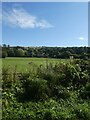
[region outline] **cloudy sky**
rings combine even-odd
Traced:
[[[87,46],[88,42],[88,3],[86,2],[69,2],[49,3],[40,3],[36,2],[34,3],[28,2],[24,3],[22,2],[4,2],[2,5],[3,18],[2,25],[2,39],[4,40],[1,42],[7,44],[12,45],[31,46]]]

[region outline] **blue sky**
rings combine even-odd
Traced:
[[[37,2],[33,3],[28,2],[28,3],[23,2],[19,3],[18,2],[14,2],[12,3],[3,3],[2,6],[3,13],[2,32],[2,39],[3,39],[2,43],[4,44],[23,46],[64,46],[62,47],[71,46],[87,46],[88,44],[88,3],[82,2],[70,2],[48,3],[50,2],[45,3],[41,3]]]

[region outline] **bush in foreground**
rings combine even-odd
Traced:
[[[44,66],[37,68],[36,69],[37,72],[32,71],[32,72],[23,73],[17,74],[17,70],[11,73],[10,69],[6,70],[4,68],[3,75],[3,103],[3,118],[2,120],[30,120],[89,120],[90,118],[90,101],[89,103],[90,97],[90,92],[89,69],[86,68],[86,66],[82,67],[80,61],[74,61],[71,63],[65,63],[57,64],[53,65],[49,64],[46,67]],[[87,62],[88,66],[89,66],[88,60]],[[83,61],[83,65],[85,65],[84,63]],[[8,73],[10,72],[11,74]]]

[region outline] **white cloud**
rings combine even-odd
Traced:
[[[4,22],[9,24],[9,25],[18,27],[23,28],[39,28],[43,29],[46,28],[50,28],[54,26],[52,25],[48,22],[46,20],[38,19],[36,16],[32,15],[23,9],[17,9],[13,8],[12,10],[7,12],[5,11],[3,11],[3,18]]]
[[[35,26],[42,28],[42,29],[45,28],[49,28],[54,27],[52,25],[45,20],[41,20],[35,24],[37,25]]]
[[[77,39],[81,40],[85,40],[85,38],[84,37],[80,37]]]

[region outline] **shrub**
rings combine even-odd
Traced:
[[[58,99],[63,98],[61,99],[66,99],[70,97],[70,91],[65,88],[62,86],[56,86],[55,88],[54,86],[54,91],[53,92],[54,96]]]
[[[87,103],[82,103],[84,104],[78,104],[75,108],[75,113],[77,117],[77,119],[88,120],[90,119],[90,110]]]
[[[52,117],[52,115],[51,111],[47,110],[44,115],[44,120],[53,120]]]
[[[90,83],[87,83],[85,88],[83,88],[85,89],[81,91],[80,96],[84,99],[90,99]]]
[[[13,74],[13,71],[9,69],[4,69],[2,70],[3,88],[2,97],[3,95],[3,120],[11,120],[13,119],[18,120],[22,119],[23,120],[89,120],[90,118],[90,107],[89,109],[90,104],[89,99],[90,101],[90,76],[89,69],[84,62],[79,62],[82,60],[77,61],[77,63],[73,63],[75,62],[73,59],[73,62],[66,64],[68,63],[56,63],[55,65],[49,64],[45,67],[44,66],[37,68],[31,70],[24,73],[17,74],[17,69],[15,69]]]
[[[23,99],[28,100],[43,100],[47,98],[49,93],[49,91],[47,86],[47,82],[48,81],[37,78],[29,78],[25,80],[22,80],[22,83],[23,93],[21,93],[22,99],[25,100]]]

